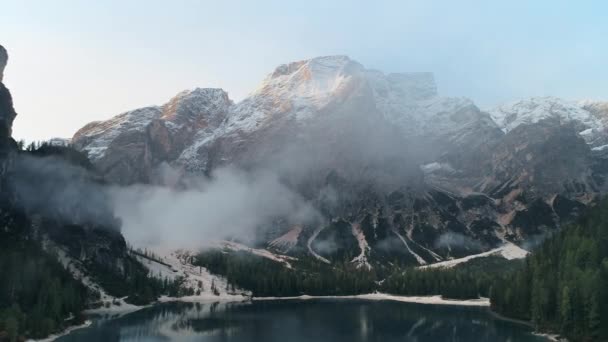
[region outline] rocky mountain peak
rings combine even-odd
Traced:
[[[8,59],[8,55],[6,50],[1,44],[0,47],[0,82],[3,82],[3,73],[7,63]]]
[[[592,101],[586,100],[578,103],[582,106],[581,107],[591,113],[602,122],[604,126],[608,127],[608,102],[598,101]]]
[[[285,77],[308,75],[310,79],[326,78],[335,74],[338,73],[348,72],[357,68],[363,68],[360,64],[352,60],[348,56],[340,55],[336,55],[334,56],[321,56],[306,60],[297,61],[280,65],[267,77],[267,81],[271,79],[279,79]]]
[[[504,132],[508,132],[520,125],[533,124],[545,119],[554,118],[559,120],[564,123],[573,122],[578,125],[581,125],[581,131],[588,128],[595,129],[600,129],[604,126],[594,115],[575,102],[568,101],[554,97],[534,97],[527,99],[521,100],[503,105],[490,111],[491,116]]]
[[[296,106],[304,104],[312,104],[319,107],[327,103],[330,97],[337,95],[346,88],[351,81],[359,77],[364,70],[363,66],[345,56],[325,56],[281,65],[276,68],[261,84],[251,97],[262,97],[269,98],[273,101],[284,103],[288,101],[290,106]]]
[[[314,100],[319,100],[328,95],[337,95],[341,89],[349,89],[348,83],[354,80],[363,81],[369,85],[374,91],[374,95],[380,99],[395,97],[402,101],[415,101],[431,99],[437,95],[437,88],[433,74],[429,72],[416,72],[384,74],[380,71],[366,69],[359,63],[342,54],[335,56],[324,56],[280,65],[267,77],[253,94],[266,95],[272,94],[276,95],[288,92],[291,97],[297,97]]]
[[[203,119],[209,124],[217,127],[225,117],[229,107],[233,104],[228,95],[224,90],[217,88],[196,88],[193,90],[187,90],[179,93],[163,106],[161,119],[177,123],[184,123],[187,121]]]

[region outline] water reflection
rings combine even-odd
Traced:
[[[277,301],[246,303],[221,303],[207,304],[177,303],[161,305],[146,309],[118,318],[98,318],[91,327],[76,331],[59,339],[59,341],[220,341],[242,342],[247,341],[330,341],[334,342],[381,341],[544,341],[531,335],[527,327],[495,319],[486,309],[384,302],[341,300],[310,300],[306,301]]]

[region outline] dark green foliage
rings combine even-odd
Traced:
[[[579,341],[608,339],[608,201],[604,200],[588,212],[578,224],[567,227],[544,242],[527,261],[524,268],[501,277],[494,283],[491,297],[493,310],[508,316],[532,321],[538,329],[560,332],[572,340]]]
[[[144,305],[156,300],[162,294],[168,292],[172,283],[165,285],[162,279],[153,278],[148,274],[148,270],[131,256],[124,257],[124,272],[118,272],[114,269],[106,268],[99,264],[92,264],[87,267],[96,282],[103,287],[106,292],[111,295],[118,298],[127,297],[125,300],[129,303],[137,305]]]
[[[43,157],[52,156],[60,158],[72,165],[81,167],[89,171],[94,171],[94,167],[88,158],[86,154],[77,150],[71,146],[53,145],[47,142],[41,142],[37,143],[31,142],[26,148],[25,152],[35,157]],[[17,144],[24,144],[22,141]]]
[[[119,298],[126,297],[125,302],[136,305],[146,305],[157,300],[160,295],[167,295],[173,297],[189,296],[194,294],[194,290],[182,287],[185,280],[183,277],[178,277],[174,280],[163,279],[152,274],[138,261],[130,254],[139,255],[144,255],[151,260],[167,265],[152,253],[146,251],[145,254],[131,250],[129,254],[122,259],[124,267],[123,272],[118,272],[114,269],[105,267],[100,264],[91,264],[86,267],[92,275],[96,283],[102,286],[105,291],[112,296]]]
[[[481,296],[487,296],[489,280],[487,277],[479,278],[476,274],[454,270],[429,269],[423,270],[409,269],[387,278],[381,287],[381,291],[393,294],[413,296],[441,295],[447,298],[460,299],[465,299],[478,298]]]
[[[205,267],[213,273],[225,275],[231,287],[235,284],[239,287],[252,291],[253,295],[258,297],[271,296],[326,295],[349,295],[372,292],[375,287],[375,273],[362,269],[357,269],[354,265],[346,263],[332,266],[312,260],[299,261],[296,267],[299,271],[288,268],[277,262],[243,252],[228,253],[218,250],[212,250],[198,254],[194,264]]]
[[[550,206],[541,199],[537,199],[531,203],[527,209],[517,212],[511,223],[513,226],[521,228],[526,235],[533,235],[541,233],[540,227],[555,227],[554,216],[555,214]]]
[[[55,257],[45,252],[34,242],[5,234],[0,234],[0,275],[0,336],[5,335],[8,340],[16,340],[17,336],[42,337],[60,330],[71,324],[77,323],[82,320],[79,313],[84,309],[88,294],[87,289],[79,282],[73,279],[71,275],[57,262]],[[69,316],[74,318],[66,321]]]
[[[415,296],[440,295],[447,298],[458,299],[472,299],[489,296],[490,289],[496,275],[492,270],[501,270],[519,268],[519,261],[508,261],[500,257],[487,257],[473,260],[453,268],[447,269],[436,268],[422,269],[411,268],[405,269],[396,266],[392,273],[382,283],[378,290],[384,292],[399,295]]]
[[[218,250],[210,250],[199,254],[195,263],[208,269],[213,273],[224,275],[230,284],[252,291],[254,296],[342,295],[354,295],[378,291],[398,295],[439,295],[456,299],[468,299],[488,296],[495,274],[486,269],[504,270],[520,267],[521,262],[510,262],[498,257],[491,257],[469,263],[465,266],[457,267],[449,270],[439,269],[420,270],[415,268],[407,268],[397,265],[388,270],[383,270],[379,273],[365,268],[359,268],[348,262],[329,265],[310,258],[303,258],[292,262],[294,268],[288,268],[277,262],[242,252],[229,252]]]

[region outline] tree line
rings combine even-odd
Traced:
[[[375,287],[375,272],[360,269],[349,263],[345,263],[332,266],[310,260],[297,261],[296,269],[286,267],[282,264],[259,256],[254,256],[242,251],[226,253],[220,250],[207,250],[197,255],[194,260],[195,265],[204,267],[213,273],[223,275],[231,286],[234,285],[252,291],[253,296],[259,297],[272,296],[325,295],[350,295],[371,292]]]
[[[207,268],[210,272],[224,276],[230,284],[252,291],[254,296],[342,295],[352,295],[368,293],[377,291],[397,295],[423,296],[428,295],[441,295],[447,298],[458,299],[473,299],[489,296],[489,292],[495,278],[495,273],[484,271],[490,268],[497,269],[516,268],[519,262],[510,262],[498,257],[477,261],[469,265],[448,269],[431,268],[423,269],[412,267],[404,268],[398,265],[388,270],[377,270],[357,267],[348,261],[334,263],[330,266],[310,258],[301,258],[297,261],[292,261],[293,268],[288,268],[278,262],[258,256],[253,256],[245,252],[227,252],[220,250],[208,250],[198,254],[194,261],[196,265]]]

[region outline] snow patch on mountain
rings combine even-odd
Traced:
[[[491,256],[501,256],[507,260],[522,259],[526,257],[530,253],[523,249],[512,243],[506,243],[506,244],[498,248],[485,252],[456,259],[449,260],[424,266],[418,267],[422,269],[427,268],[451,268],[455,266],[460,264],[465,263],[473,259]]]
[[[275,100],[291,100],[305,105],[309,104],[318,107],[325,105],[333,95],[340,91],[347,81],[362,71],[363,67],[358,63],[351,60],[346,56],[324,56],[302,61],[295,62],[277,67],[274,72],[267,77],[251,97],[261,96]]]
[[[468,125],[475,124],[482,117],[487,116],[486,113],[479,112],[474,104],[470,99],[462,97],[439,97],[433,74],[428,72],[419,72],[390,74],[386,75],[381,72],[373,70],[367,70],[365,76],[372,89],[376,107],[388,121],[401,127],[407,135],[424,136],[444,135],[461,130]]]
[[[108,120],[89,123],[77,132],[72,139],[82,150],[87,153],[92,162],[103,158],[110,145],[119,137],[127,133],[144,133],[153,120],[162,120],[165,126],[174,134],[179,134],[183,132],[192,132],[199,136],[211,134],[224,120],[229,108],[233,105],[226,92],[221,89],[213,88],[197,88],[181,92],[175,96],[168,102],[161,106],[150,106],[126,112],[116,116]]]
[[[345,56],[324,56],[282,65],[276,68],[258,87],[250,96],[236,105],[225,126],[225,132],[240,131],[249,132],[276,116],[288,116],[299,121],[311,118],[314,113],[342,95],[339,95],[349,89],[350,82],[361,75],[363,68],[360,64],[351,60]]]
[[[317,229],[316,229],[310,237],[307,242],[307,246],[308,250],[312,256],[318,260],[327,264],[331,264],[331,262],[327,259],[316,253],[312,247],[313,242],[319,234],[324,228],[325,227],[321,227]]]
[[[105,121],[95,122],[89,123],[77,132],[72,140],[81,140],[86,142],[82,148],[92,162],[101,159],[112,142],[121,134],[127,131],[144,132],[147,125],[154,119],[158,118],[162,113],[161,108],[157,106],[151,106],[129,111]]]
[[[192,265],[193,253],[185,250],[179,250],[160,255],[160,260],[155,260],[152,258],[145,257],[140,254],[135,255],[139,262],[149,270],[151,276],[162,279],[174,280],[180,276],[183,280],[182,287],[194,290],[195,295],[185,297],[176,298],[164,296],[159,301],[199,301],[197,302],[226,300],[239,301],[246,300],[251,296],[251,292],[240,289],[232,289],[228,284],[225,278],[211,274],[206,268]],[[218,294],[213,293],[213,288],[215,288]]]
[[[372,268],[367,259],[367,255],[371,250],[359,223],[354,223],[350,225],[353,236],[357,239],[359,248],[360,250],[360,254],[351,260],[351,264],[352,263],[356,264],[358,268],[364,267],[369,270]]]
[[[452,173],[456,171],[449,163],[445,163],[434,162],[426,164],[420,166],[420,168],[425,174],[439,171],[443,171],[448,173]]]
[[[582,107],[579,103],[567,101],[556,97],[536,97],[514,102],[503,105],[489,111],[492,118],[502,130],[506,133],[521,125],[526,125],[533,124],[545,119],[557,119],[564,123],[568,123],[573,122],[580,125],[581,129],[579,132],[589,143],[592,138],[593,133],[602,131],[605,127],[600,120],[590,112]]]
[[[592,151],[602,151],[608,148],[608,144],[604,144],[606,145],[603,145],[595,147],[592,148]]]
[[[278,262],[282,264],[289,269],[293,268],[290,262],[291,261],[299,260],[297,258],[279,254],[273,253],[265,249],[260,249],[252,248],[242,244],[236,242],[230,241],[222,241],[218,243],[220,247],[230,250],[235,251],[242,251]]]
[[[406,240],[395,230],[393,230],[393,233],[399,238],[406,248],[409,253],[413,256],[414,256],[417,261],[420,265],[425,265],[427,264],[426,260],[425,260],[412,250],[409,246]]]

